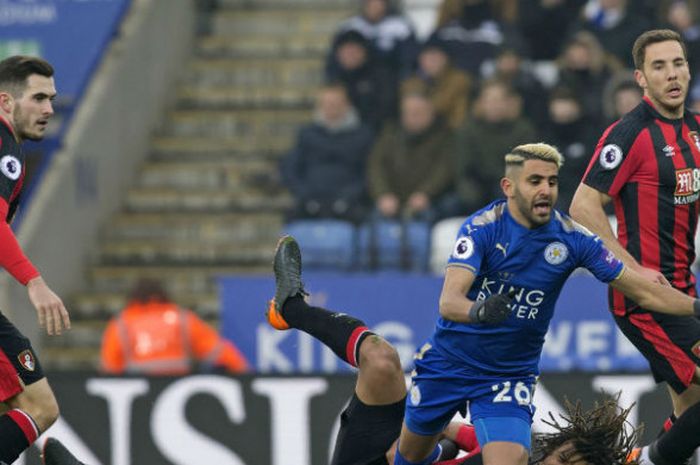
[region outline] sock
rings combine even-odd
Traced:
[[[13,409],[0,417],[0,462],[13,463],[19,456],[24,451],[35,441],[38,436],[38,429],[33,419],[26,413],[18,409]]]
[[[700,429],[700,403],[696,403],[685,411],[680,417],[673,422],[673,427],[651,444],[649,448],[649,458],[657,465],[675,465],[684,464],[694,453],[695,449],[700,446],[700,435],[697,434]]]
[[[439,445],[441,448],[440,454],[437,459],[437,462],[454,459],[459,453],[459,448],[456,443],[446,438],[440,439]]]
[[[319,340],[331,349],[337,356],[351,365],[357,367],[359,363],[358,354],[361,343],[366,337],[372,334],[363,322],[346,314],[329,311],[322,308],[309,306],[299,294],[286,300],[282,309],[282,315],[285,321],[292,327],[304,331]]]
[[[458,431],[455,441],[461,450],[468,452],[477,452],[481,449],[477,439],[474,426],[470,425],[464,424]]]
[[[653,462],[653,461],[649,456],[649,446],[644,446],[641,450],[638,458],[638,462],[642,465],[658,465]]]
[[[429,456],[429,457],[419,462],[411,462],[407,460],[400,454],[398,444],[395,455],[394,465],[428,465],[432,464],[437,461],[442,451],[442,447],[438,444],[433,451]]]
[[[672,412],[670,416],[666,419],[662,427],[662,428],[657,435],[657,438],[659,438],[664,434],[670,430],[677,418],[676,417],[674,413]]]

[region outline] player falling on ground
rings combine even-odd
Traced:
[[[403,373],[397,352],[386,340],[370,331],[363,322],[347,314],[331,312],[321,308],[309,306],[304,299],[305,292],[301,280],[301,253],[297,243],[290,235],[279,240],[273,264],[276,283],[275,298],[270,302],[267,314],[268,322],[275,328],[281,330],[295,328],[305,332],[319,340],[335,352],[342,360],[359,369],[353,396],[341,416],[341,425],[331,463],[335,465],[387,465],[385,454],[399,435],[403,416],[406,387]]]
[[[670,431],[658,438],[649,445],[639,448],[633,448],[641,432],[641,428],[634,429],[629,425],[625,428],[628,414],[631,408],[621,409],[617,403],[617,399],[609,399],[587,411],[582,410],[580,403],[566,405],[566,413],[558,420],[550,414],[550,420],[543,420],[555,429],[554,433],[538,433],[533,435],[533,452],[529,464],[536,465],[677,465],[687,464],[700,444],[700,405],[696,404],[677,419]],[[457,443],[460,449],[470,452],[473,448],[473,426],[462,424],[453,429],[454,422],[446,431],[446,435]],[[483,465],[481,453],[470,453],[467,457],[444,462],[440,465]],[[686,437],[689,441],[678,441]]]
[[[641,428],[626,430],[627,418],[631,408],[623,409],[618,406],[617,397],[603,401],[589,410],[584,410],[579,402],[572,404],[566,401],[566,412],[557,418],[550,413],[550,420],[542,420],[556,431],[552,433],[538,433],[533,435],[533,453],[528,463],[535,465],[628,465],[637,464],[638,450],[635,454],[633,448]],[[474,454],[471,438],[475,436],[472,425],[452,423],[446,431],[446,435],[457,443],[459,448],[468,452],[468,456],[441,463],[443,465],[482,465],[483,461],[479,449]]]
[[[291,236],[285,236],[278,243],[274,260],[274,271],[276,283],[275,298],[270,302],[266,316],[270,324],[278,330],[297,329],[312,335],[332,349],[342,359],[359,368],[357,381],[352,399],[341,416],[341,424],[332,461],[332,465],[386,465],[393,457],[393,453],[387,454],[398,437],[402,420],[406,388],[398,354],[386,340],[370,331],[363,322],[348,315],[310,306],[304,300],[305,293],[301,279],[302,259],[298,244]],[[531,463],[545,465],[617,465],[630,452],[629,447],[633,442],[622,429],[628,410],[619,411],[611,402],[604,402],[600,408],[583,413],[579,406],[572,407],[562,423],[555,424],[556,434],[536,435],[533,457]],[[672,434],[693,434],[700,429],[700,405],[690,410],[680,418],[671,432],[644,450],[641,456],[646,459],[650,456],[655,459],[645,465],[667,465],[681,463],[680,459],[690,457],[700,442],[690,449],[680,450],[668,448],[668,440],[673,440]],[[469,457],[441,462],[445,465],[480,465],[482,459],[473,426],[452,423],[444,432],[447,437],[457,442],[461,449],[470,453]],[[571,447],[580,454],[580,461],[572,461]],[[617,457],[609,462],[600,462],[595,457]]]

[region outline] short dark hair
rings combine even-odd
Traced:
[[[668,29],[658,29],[654,30],[650,30],[643,33],[635,40],[632,51],[635,68],[642,71],[644,63],[646,48],[650,45],[657,43],[669,41],[676,41],[681,45],[684,56],[687,61],[687,51],[686,46],[678,32]]]
[[[140,278],[135,284],[129,295],[129,301],[144,303],[147,303],[152,301],[163,302],[169,302],[170,298],[161,281],[153,278]]]
[[[54,69],[46,60],[37,57],[17,55],[12,56],[0,61],[0,91],[8,92],[17,97],[23,92],[26,87],[28,77],[35,74],[47,77],[52,77],[54,73]]]
[[[559,415],[564,422],[560,423],[550,412],[548,420],[542,420],[557,431],[553,433],[535,434],[533,456],[544,458],[569,441],[574,447],[564,458],[569,460],[577,457],[592,465],[622,465],[626,464],[639,465],[637,460],[627,460],[641,434],[641,427],[627,431],[628,422],[627,417],[633,405],[626,409],[619,407],[618,403],[619,395],[596,404],[591,410],[584,411],[579,400],[574,405],[566,400],[566,413]]]

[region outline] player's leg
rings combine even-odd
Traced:
[[[86,465],[80,461],[74,456],[68,450],[61,442],[54,438],[48,438],[44,444],[42,454],[42,463],[45,465]]]
[[[485,465],[505,465],[509,464],[516,465],[527,465],[528,453],[522,445],[510,442],[492,442],[487,444],[486,444],[482,450],[482,460]]]
[[[41,432],[45,431],[58,417],[59,409],[55,398],[44,375],[40,364],[35,356],[29,340],[21,334],[7,318],[0,314],[0,400],[9,408],[0,418],[0,462],[11,463],[34,442]]]
[[[365,338],[372,334],[362,321],[344,313],[339,313],[308,305],[304,299],[305,292],[301,278],[302,267],[301,252],[295,239],[290,236],[285,236],[278,242],[273,264],[276,286],[274,299],[270,303],[266,314],[268,322],[277,329],[282,330],[293,328],[306,332],[332,349],[337,356],[353,366],[358,366],[359,350]]]
[[[536,376],[532,375],[507,378],[497,378],[483,379],[479,386],[481,395],[470,400],[469,408],[478,443],[481,447],[482,458],[484,465],[526,465],[530,454],[532,437],[531,432],[532,421],[535,409],[532,403],[532,395],[536,381]]]
[[[346,314],[308,305],[303,298],[306,293],[301,280],[302,266],[301,252],[297,242],[290,236],[285,236],[279,242],[276,250],[273,264],[276,284],[275,297],[270,303],[267,314],[267,319],[273,327],[281,330],[294,328],[305,332],[319,340],[334,351],[338,357],[359,369],[356,391],[362,401],[371,405],[392,403],[402,399],[406,392],[400,361],[396,350],[384,339],[370,331],[363,321]]]
[[[359,399],[366,404],[373,405],[394,403],[403,400],[406,395],[406,384],[400,360],[394,347],[381,337],[374,333],[365,338],[360,347],[359,354],[359,371],[355,391]]]
[[[680,417],[688,409],[699,402],[700,402],[700,368],[696,367],[695,370],[695,375],[693,378],[693,383],[688,386],[684,391],[679,393],[670,387],[668,388],[673,404],[674,408],[673,412],[676,418]]]
[[[685,464],[693,455],[698,447],[700,447],[700,435],[697,434],[700,429],[700,403],[696,403],[690,407],[677,419],[672,428],[648,446],[644,447],[641,451],[640,459],[642,464],[651,465],[672,465]]]
[[[440,438],[440,433],[426,435],[415,433],[408,428],[405,423],[401,428],[401,433],[398,444],[398,450],[395,456],[394,465],[425,465],[432,464],[438,457],[440,451],[437,445]]]
[[[372,334],[361,343],[358,357],[359,368],[355,391],[348,405],[341,414],[341,426],[338,434],[331,465],[370,464],[386,465],[385,454],[399,435],[405,407],[406,387],[398,356],[394,348],[379,336]]]
[[[662,426],[662,427],[656,437],[660,437],[670,430],[675,423],[678,417],[680,416],[691,407],[699,402],[700,402],[700,387],[698,384],[698,372],[693,380],[693,384],[689,385],[683,392],[677,392],[669,385],[667,385],[667,389],[672,402],[673,410]],[[696,371],[700,371],[697,367]]]
[[[349,315],[308,305],[303,298],[305,293],[301,279],[302,267],[301,251],[293,237],[285,236],[279,242],[275,253],[274,266],[276,286],[275,297],[270,303],[267,313],[268,322],[274,327],[281,330],[293,328],[306,332],[331,348],[338,357],[359,369],[354,395],[341,415],[341,423],[331,464],[336,465],[383,463],[385,453],[398,436],[403,416],[406,388],[400,361],[395,349],[385,340],[371,332],[362,321]]]
[[[662,433],[672,427],[673,421],[691,406],[700,401],[700,386],[697,385],[700,379],[698,368],[700,360],[696,354],[696,345],[700,338],[700,321],[693,317],[680,317],[652,312],[637,312],[624,317],[614,316],[618,326],[625,335],[646,358],[656,381],[667,383],[674,410],[668,420],[664,423]]]
[[[477,439],[475,427],[470,424],[459,422],[451,422],[444,431],[444,437],[454,442],[459,449],[469,454],[478,453],[481,449]]]
[[[59,414],[59,407],[52,390],[46,378],[44,377],[38,381],[26,386],[21,393],[6,401],[7,405],[12,409],[18,409],[28,414],[36,424],[40,432],[46,431],[56,420]]]
[[[443,357],[430,343],[425,343],[414,357],[415,366],[410,390],[406,402],[406,411],[394,463],[398,465],[416,464],[420,465],[433,463],[442,451],[436,446],[444,430],[457,412],[464,409],[467,401],[486,389],[490,392],[490,386],[482,386],[480,382],[475,382],[472,373],[465,373],[464,369]]]

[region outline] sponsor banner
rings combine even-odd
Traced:
[[[66,105],[72,105],[78,99],[92,72],[101,57],[104,48],[113,36],[130,0],[0,0],[0,58],[18,54],[39,55],[51,62],[56,72],[56,85],[59,95],[58,101]]]
[[[87,373],[49,373],[49,378],[61,407],[61,418],[15,465],[40,465],[39,448],[46,436],[59,437],[83,462],[93,465],[327,465],[338,427],[338,417],[353,390],[355,379],[354,375],[284,376],[233,376],[206,374],[176,378],[102,377]],[[537,408],[534,429],[543,432],[552,431],[542,421],[550,411],[556,416],[563,412],[564,397],[574,401],[580,399],[586,409],[602,397],[601,392],[617,393],[624,387],[620,401],[621,406],[635,405],[630,418],[633,424],[646,423],[643,443],[653,440],[670,408],[665,387],[655,384],[651,376],[644,374],[592,374],[574,373],[544,375],[538,384],[534,399]]]
[[[413,352],[432,334],[438,314],[438,301],[443,279],[434,276],[403,274],[355,274],[305,273],[310,304],[349,313],[365,321],[369,327],[389,340],[397,348],[405,369],[411,368]],[[542,356],[541,367],[544,372],[577,370],[592,371],[644,371],[648,369],[646,361],[617,328],[607,308],[607,287],[588,274],[577,274],[569,279],[558,300]],[[225,277],[220,280],[222,319],[222,333],[237,344],[260,373],[331,373],[350,370],[333,353],[313,338],[299,331],[276,331],[265,322],[264,312],[267,302],[275,292],[272,277]]]
[[[121,20],[132,0],[0,0],[0,59],[19,54],[41,56],[54,66],[56,88],[58,94],[54,103],[55,114],[48,127],[43,141],[24,144],[27,163],[26,181],[23,195],[25,207],[45,171],[52,154],[60,148],[62,138],[68,127],[73,112],[101,59],[105,49],[117,31]],[[15,218],[12,226],[17,230],[27,208],[21,208]],[[84,178],[81,170],[79,180]]]

